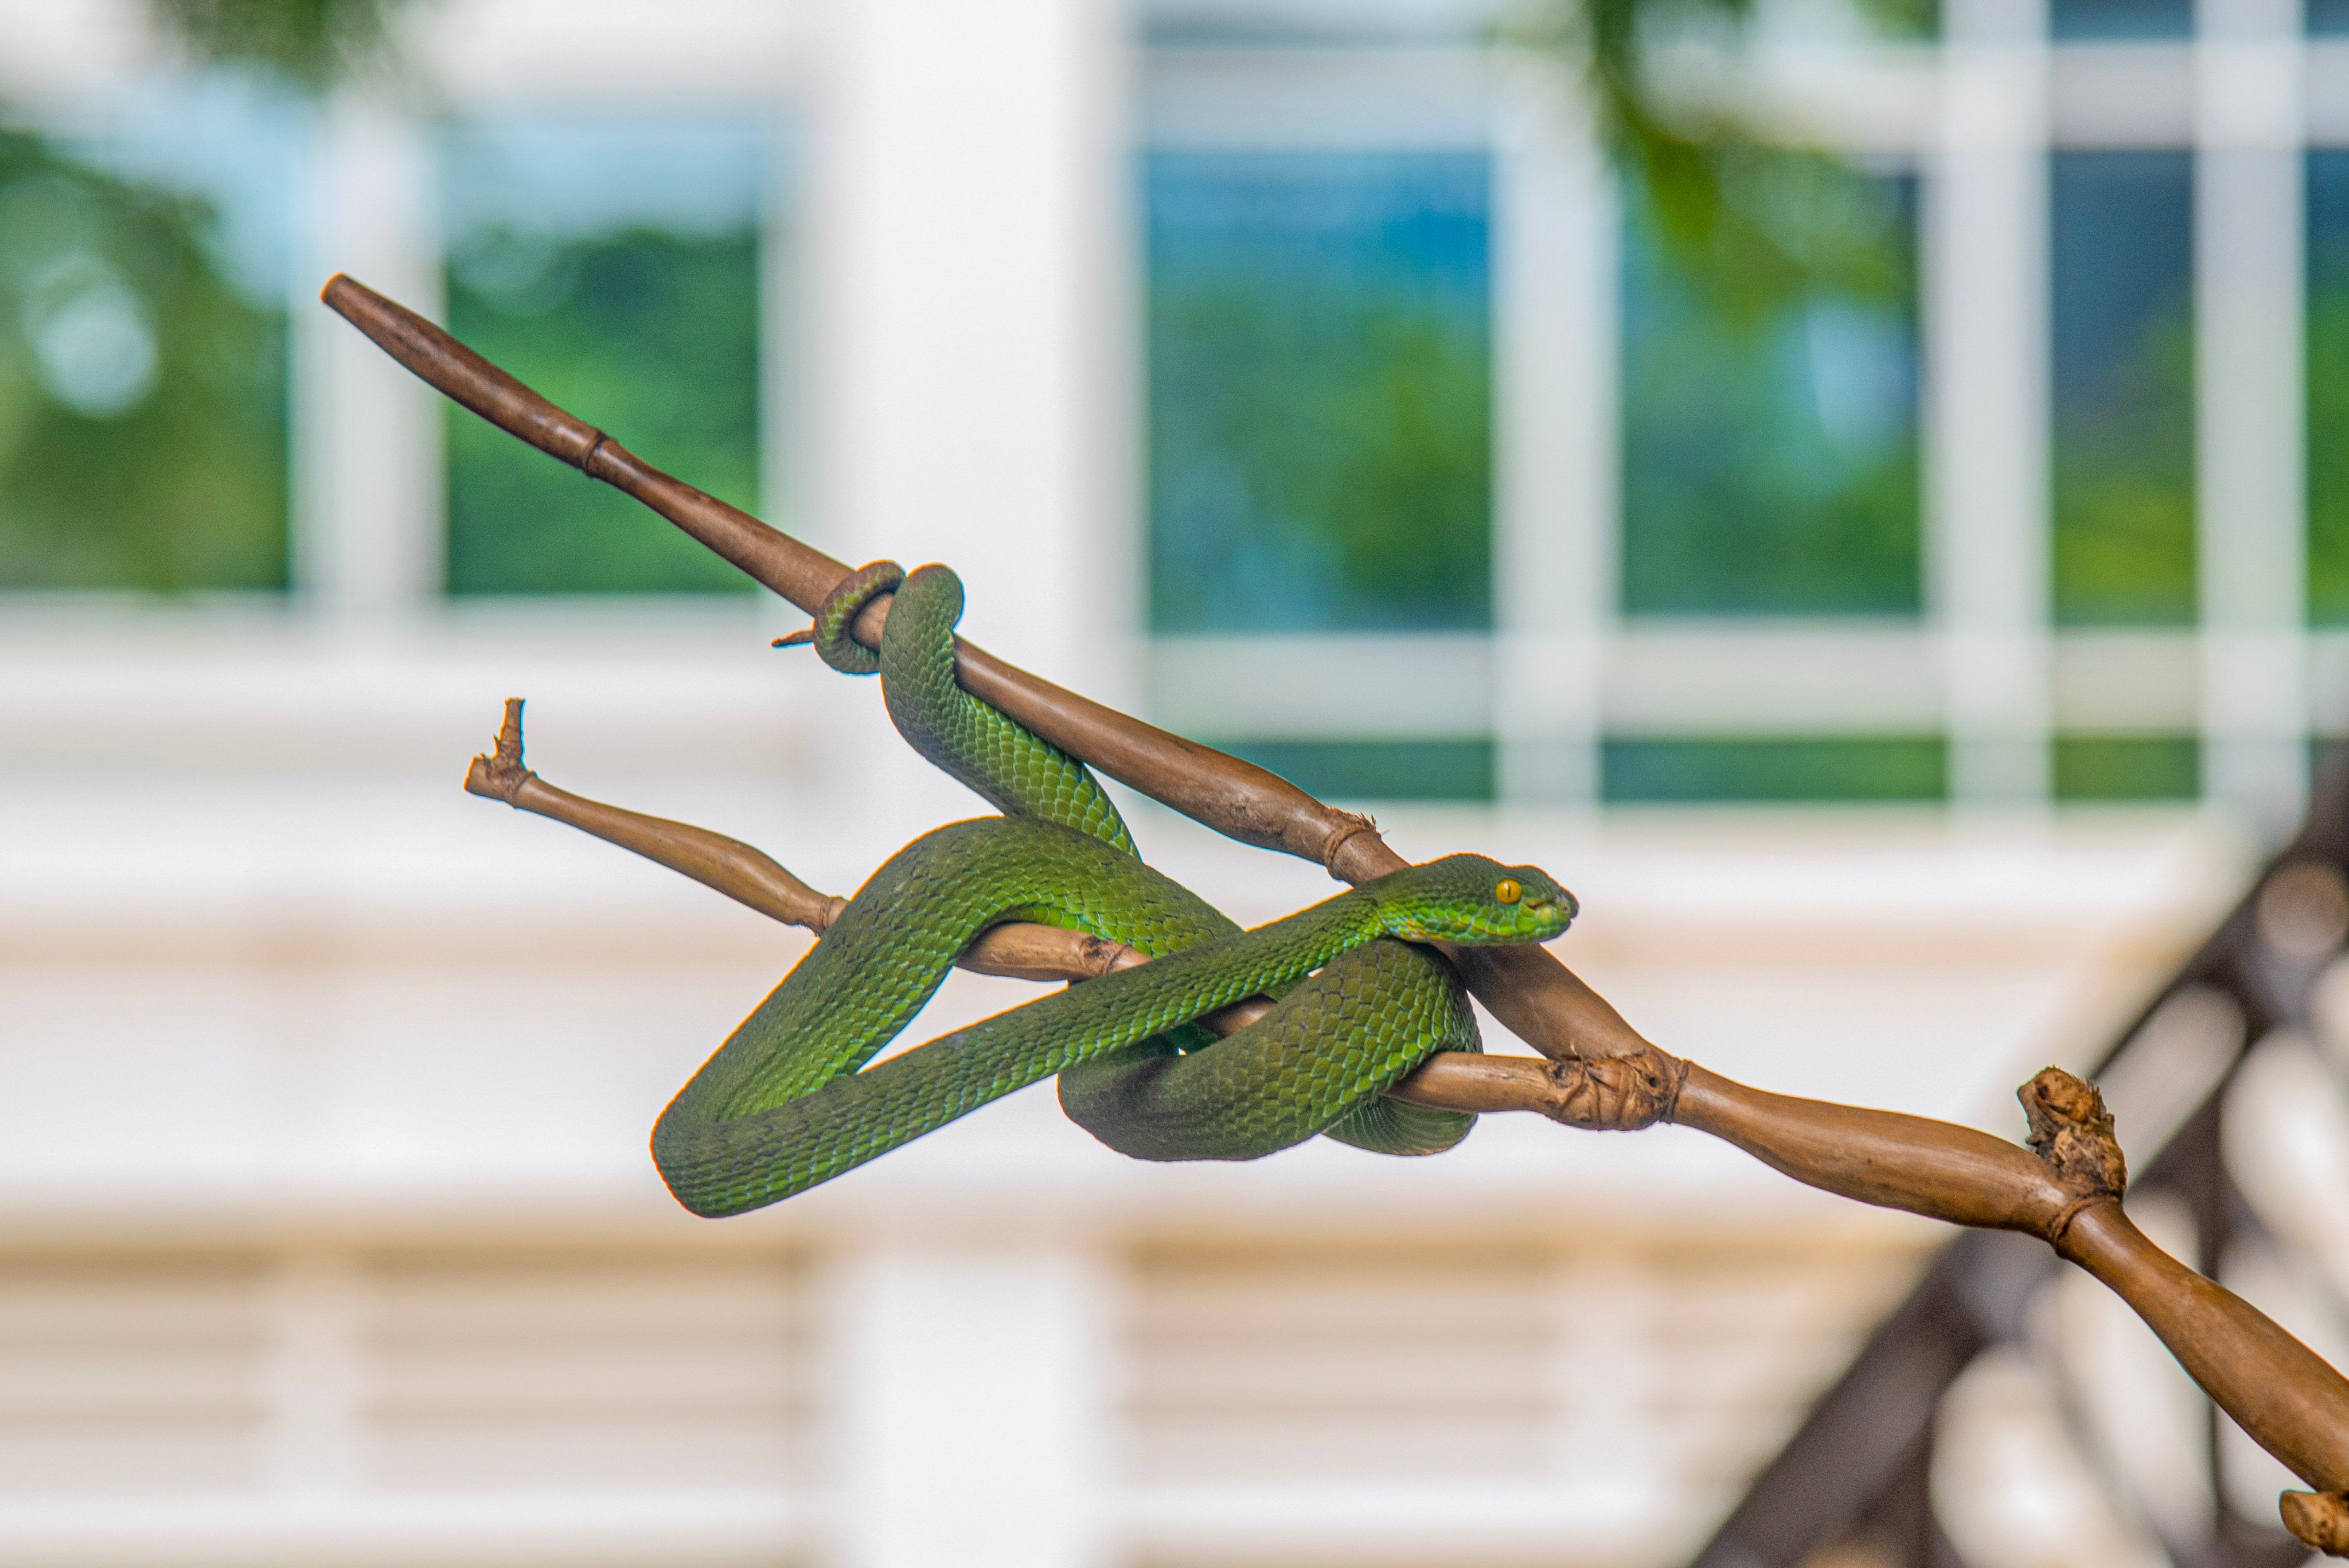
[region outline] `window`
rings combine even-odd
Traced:
[[[1490,363],[1487,258],[1488,164],[1481,152],[1160,152],[1148,156],[1144,172],[1148,275],[1150,608],[1154,630],[1185,632],[1482,628],[1490,619]]]
[[[657,464],[732,504],[756,510],[760,486],[760,248],[771,152],[761,126],[735,121],[647,120],[636,123],[515,120],[451,128],[445,141],[449,321],[458,337]],[[448,587],[452,595],[744,591],[740,575],[697,545],[650,520],[635,502],[574,474],[474,418],[452,409],[449,414]]]
[[[2061,624],[2191,625],[2196,616],[2191,223],[2192,156],[2183,151],[2065,151],[2053,157],[2054,596]]]
[[[2307,571],[2310,620],[2338,625],[2349,621],[2349,151],[2327,150],[2310,153],[2307,160],[2308,289],[2306,307],[2307,486]]]
[[[1826,173],[1727,193],[1732,201],[1777,199],[1760,217],[1795,256],[1816,265],[1809,277],[1778,288],[1754,288],[1765,259],[1722,247],[1700,260],[1664,240],[1637,194],[1627,195],[1622,271],[1623,608],[1631,615],[1916,614],[1920,606],[1917,312],[1913,180]]]
[[[288,446],[286,312],[306,113],[292,99],[222,81],[201,81],[139,99],[137,109],[47,134],[0,128],[0,588],[44,590],[281,590],[287,585]]]
[[[1603,794],[1609,803],[1773,802],[1858,801],[1907,802],[1939,800],[1946,794],[1946,746],[1940,736],[1619,739],[1606,742],[1602,760]]]
[[[1353,801],[1407,800],[1469,802],[1489,801],[1495,793],[1495,753],[1491,740],[1454,739],[1326,741],[1227,741],[1213,742],[1220,749],[1269,770],[1323,800]]]
[[[2057,735],[2052,742],[2052,781],[2054,796],[2060,801],[2191,800],[2199,794],[2200,747],[2193,735]]]
[[[2194,0],[2050,0],[2048,17],[2051,36],[2059,41],[2187,39],[2194,30]]]

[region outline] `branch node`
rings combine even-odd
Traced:
[[[2283,1523],[2292,1535],[2311,1549],[2331,1557],[2349,1557],[2349,1493],[2284,1490],[2279,1499],[2279,1510]]]
[[[535,776],[524,766],[522,720],[524,699],[509,697],[505,701],[502,721],[492,753],[474,756],[470,763],[464,783],[466,792],[499,800],[519,808],[517,797],[524,784]]]
[[[1079,964],[1087,976],[1096,978],[1148,961],[1148,956],[1124,943],[1085,933],[1077,946]]]
[[[1687,1062],[1653,1050],[1643,1054],[1553,1060],[1547,1064],[1555,1096],[1544,1113],[1562,1124],[1585,1130],[1636,1131],[1671,1119],[1688,1068]]]
[[[1321,857],[1327,872],[1336,880],[1351,880],[1341,874],[1339,867],[1340,851],[1358,836],[1368,834],[1376,838],[1379,830],[1372,816],[1331,807],[1329,814],[1339,825],[1323,844]]]
[[[2114,1134],[2113,1119],[2095,1086],[2053,1066],[2044,1069],[2017,1092],[2029,1123],[2028,1145],[2076,1200],[2057,1221],[2057,1233],[2068,1223],[2070,1213],[2084,1202],[2103,1199],[2118,1200],[2126,1190],[2127,1174],[2123,1153]]]

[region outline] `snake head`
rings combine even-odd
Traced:
[[[1507,867],[1482,856],[1461,854],[1408,867],[1368,885],[1376,889],[1381,918],[1388,934],[1408,940],[1477,943],[1545,942],[1564,932],[1578,909],[1574,897],[1537,867]]]

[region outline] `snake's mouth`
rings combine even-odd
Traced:
[[[1578,913],[1578,903],[1571,894],[1561,891],[1558,898],[1527,898],[1522,906],[1528,914],[1535,917],[1535,925],[1544,928],[1554,926],[1561,933]]]

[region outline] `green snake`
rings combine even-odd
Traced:
[[[885,561],[854,572],[820,607],[808,639],[835,669],[881,675],[887,711],[910,745],[1005,814],[942,826],[908,844],[877,869],[818,942],[680,1090],[655,1125],[651,1147],[661,1176],[686,1208],[708,1217],[740,1213],[802,1192],[1005,1095],[1055,1075],[1070,1116],[1121,1153],[1155,1160],[1255,1158],[1322,1134],[1383,1153],[1433,1154],[1459,1143],[1475,1116],[1385,1100],[1383,1094],[1435,1051],[1479,1051],[1476,1026],[1455,976],[1424,943],[1545,942],[1567,929],[1576,901],[1542,871],[1460,854],[1395,871],[1270,924],[1244,931],[1200,898],[1143,863],[1113,804],[1082,764],[957,685],[952,636],[964,605],[961,582],[943,566],[907,574]],[[989,926],[1036,921],[1130,945],[1154,961],[1076,984],[865,1067],[929,1001],[958,954]],[[1259,992],[1278,999],[1257,1021],[1220,1040],[1195,1021]],[[895,592],[876,656],[847,632],[870,598]]]

